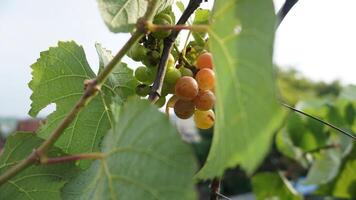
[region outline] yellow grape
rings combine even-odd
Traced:
[[[199,129],[207,129],[211,128],[214,124],[215,120],[215,115],[213,111],[213,110],[204,111],[196,110],[194,114],[194,121],[196,125]]]

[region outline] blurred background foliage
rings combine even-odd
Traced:
[[[261,165],[260,169],[250,178],[240,168],[231,169],[226,172],[222,182],[222,193],[230,196],[253,192],[256,195],[245,199],[268,199],[272,196],[285,199],[356,199],[356,148],[353,147],[354,140],[315,120],[288,110],[289,111],[280,129],[276,131],[274,143],[269,154]],[[351,133],[356,132],[355,118],[356,114],[356,86],[343,86],[338,80],[330,83],[313,81],[305,77],[293,69],[284,70],[277,68],[276,76],[278,87],[279,99],[284,102],[321,119],[331,123]],[[202,165],[207,156],[212,137],[212,130],[200,131],[201,141],[193,145],[201,165]],[[201,199],[206,199],[209,191],[206,190],[208,183],[200,183],[202,195]],[[260,187],[261,185],[265,187],[263,191]],[[272,188],[282,188],[277,190]]]

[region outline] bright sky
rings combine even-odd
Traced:
[[[0,0],[0,7],[0,117],[14,116],[19,117],[26,117],[31,103],[29,97],[31,93],[26,84],[31,80],[31,71],[29,66],[39,57],[39,52],[45,50],[50,46],[55,46],[58,40],[73,40],[84,46],[85,51],[90,64],[95,67],[98,61],[94,47],[95,42],[100,42],[106,47],[116,52],[129,37],[124,34],[113,34],[108,31],[100,17],[95,0],[66,0],[56,1],[40,0],[32,1],[10,0]],[[356,74],[356,61],[355,57],[356,47],[356,27],[354,26],[356,17],[356,0],[301,0],[281,25],[277,33],[275,49],[275,61],[278,65],[295,67],[307,76],[317,80],[324,80],[329,81],[340,78],[344,83],[356,83],[356,78],[352,77]],[[284,0],[275,0],[276,6],[281,6]]]

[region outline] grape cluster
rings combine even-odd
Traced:
[[[210,53],[206,52],[201,53],[200,49],[194,47],[191,42],[185,50],[185,58],[190,62],[196,62],[195,66],[182,62],[182,54],[175,49],[169,54],[166,71],[163,83],[160,97],[155,103],[159,108],[165,105],[167,95],[173,95],[167,103],[167,108],[172,107],[178,118],[187,119],[193,116],[197,127],[203,129],[207,129],[213,126],[215,118],[213,108],[215,101],[215,96],[213,92],[215,81],[215,75],[213,69],[212,57]],[[136,88],[136,92],[139,96],[144,97],[148,95],[157,74],[157,70],[163,47],[163,39],[170,34],[170,30],[162,30],[150,34],[146,36],[138,43],[134,45],[128,53],[128,56],[134,60],[143,64],[135,70],[134,74],[136,78],[140,83]],[[163,12],[155,16],[153,24],[172,25],[175,23],[172,13],[167,12]],[[178,61],[176,65],[176,58]]]
[[[214,94],[212,91],[215,85],[215,74],[213,70],[212,57],[210,53],[206,52],[199,55],[196,61],[196,65],[197,69],[195,73],[190,76],[183,76],[178,79],[175,85],[175,96],[174,111],[177,116],[182,119],[187,119],[193,116],[196,126],[201,129],[206,129],[211,128],[214,124],[215,119],[215,115],[212,109],[213,109],[216,99]]]

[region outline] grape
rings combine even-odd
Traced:
[[[189,69],[185,67],[180,67],[179,70],[180,71],[182,76],[188,76],[193,77],[193,72]]]
[[[164,96],[168,95],[169,94],[173,94],[174,92],[174,84],[170,84],[166,82],[164,82],[162,88],[161,95]]]
[[[191,117],[194,113],[195,109],[194,103],[190,101],[186,101],[179,99],[179,101],[178,99],[174,105],[174,111],[177,117],[181,118],[182,119],[187,119]]]
[[[200,70],[199,70],[195,78],[197,81],[200,89],[205,90],[210,90],[214,88],[215,84],[215,75],[214,71],[208,68],[204,68]]]
[[[141,84],[137,86],[136,89],[136,94],[143,97],[147,96],[150,90],[150,87],[148,85],[144,84]]]
[[[167,68],[174,67],[175,60],[173,55],[171,54],[169,54],[167,62]]]
[[[156,104],[159,108],[163,107],[166,101],[166,100],[165,96],[161,96],[155,103],[155,106]]]
[[[206,52],[201,54],[200,54],[197,59],[196,64],[199,69],[208,68],[212,69],[213,67],[213,65],[212,54],[208,52]]]
[[[161,25],[172,25],[173,23],[171,17],[167,14],[165,14],[161,13],[156,16],[155,17],[153,21],[154,24]],[[158,39],[163,39],[168,36],[171,32],[170,30],[160,30],[152,33],[153,36]]]
[[[181,99],[187,101],[193,100],[197,95],[198,93],[198,85],[195,79],[191,77],[185,76],[184,76],[179,79],[178,80],[175,85],[175,93],[179,99]]]
[[[148,78],[146,82],[147,84],[151,85],[155,79],[156,77],[157,72],[157,68],[147,68],[148,74]]]
[[[197,109],[204,111],[206,111],[212,109],[215,103],[215,98],[216,100],[214,93],[209,90],[200,90],[197,96],[193,101]]]
[[[177,69],[173,67],[169,67],[171,68],[167,68],[167,69],[164,80],[166,82],[169,84],[173,84],[174,85],[181,76],[181,72]]]
[[[204,111],[196,110],[194,113],[194,121],[196,125],[199,129],[207,129],[211,128],[214,124],[215,120],[215,115],[213,111],[212,110]]]
[[[132,58],[132,59],[136,61],[140,61],[144,59],[145,59],[147,53],[147,49],[143,46],[139,44],[135,44],[135,46],[134,44],[128,53],[128,56]]]
[[[138,67],[135,71],[135,76],[138,81],[142,82],[146,82],[149,78],[149,73],[147,68],[143,66]]]

